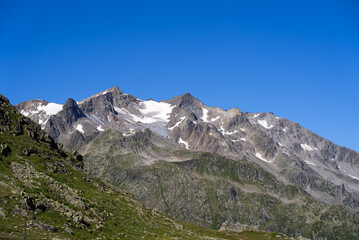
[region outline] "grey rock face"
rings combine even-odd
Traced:
[[[53,137],[61,142],[63,142],[62,138],[66,137],[61,134],[72,129],[72,125],[82,118],[86,117],[85,116],[81,111],[78,106],[76,102],[72,99],[70,97],[62,107],[61,111],[55,115],[51,116],[45,125],[44,130],[48,132]]]

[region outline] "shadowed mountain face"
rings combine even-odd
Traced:
[[[359,154],[352,150],[338,146],[293,122],[269,113],[243,113],[237,108],[227,110],[206,106],[188,93],[170,100],[157,102],[152,100],[144,101],[122,92],[115,87],[76,103],[69,99],[63,106],[40,100],[34,100],[18,104],[17,109],[37,122],[52,136],[68,148],[79,150],[85,155],[85,166],[92,166],[93,174],[104,177],[110,181],[122,184],[125,178],[117,178],[116,169],[105,168],[99,162],[115,165],[119,163],[117,174],[123,170],[122,165],[131,166],[146,166],[145,169],[151,169],[161,160],[169,163],[187,161],[193,158],[173,153],[174,149],[184,148],[188,150],[215,153],[234,160],[245,160],[258,166],[266,172],[273,175],[278,182],[285,185],[294,185],[314,198],[328,204],[345,206],[353,212],[359,208]],[[142,149],[140,146],[146,132],[148,128],[153,136]],[[116,154],[122,156],[127,153],[127,158],[115,159]],[[139,189],[129,189],[135,193]],[[152,144],[153,137],[158,139]],[[105,140],[107,144],[101,144]]]

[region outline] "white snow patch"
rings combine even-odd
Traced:
[[[259,116],[261,114],[258,113],[253,116],[251,117],[254,118],[255,118]]]
[[[245,138],[241,138],[239,139],[246,142],[246,139]]]
[[[354,176],[349,173],[348,173],[350,177],[354,179],[359,180],[359,178]]]
[[[106,91],[101,94],[104,95],[108,92]]]
[[[98,127],[97,125],[97,130],[100,131],[104,131],[104,130],[100,124]]]
[[[154,132],[162,136],[167,137],[169,130],[165,125],[168,123],[172,109],[175,107],[167,103],[161,102],[156,102],[152,100],[147,101],[142,101],[137,107],[137,109],[140,113],[137,112],[136,114],[129,112],[128,109],[115,107],[115,111],[124,116],[127,121],[139,123],[144,127],[150,129]]]
[[[284,128],[283,131],[286,132],[287,130],[287,128]]]
[[[272,162],[268,160],[262,157],[263,156],[259,153],[256,153],[255,156],[263,161],[268,162]]]
[[[308,151],[313,151],[314,149],[310,146],[306,144],[300,144],[300,146],[301,146],[303,150]]]
[[[183,138],[179,138],[178,143],[180,144],[184,144],[187,150],[188,148],[189,150],[189,144],[183,140],[181,139]]]
[[[80,131],[78,132],[84,133],[83,128],[83,127],[80,123],[78,126],[77,124],[76,130]]]
[[[219,130],[221,131],[222,135],[232,135],[238,132],[239,131],[235,130],[232,132],[226,132],[224,128],[223,127],[222,125]]]
[[[48,120],[49,119],[46,119],[41,126],[41,129],[45,130],[44,129],[46,124]],[[38,120],[41,121],[43,120]]]
[[[29,112],[28,112],[24,110],[21,110],[21,114],[25,116],[28,116],[33,113]]]
[[[208,117],[208,109],[204,108],[202,108],[203,113],[202,118],[203,122],[209,122]]]
[[[213,122],[219,119],[221,117],[219,116],[216,117],[211,119],[210,122]]]
[[[241,131],[245,132],[245,129],[244,128],[240,128]]]
[[[110,122],[111,120],[109,116],[107,116],[108,121]],[[116,108],[115,106],[115,109],[117,112]]]
[[[202,108],[202,110],[203,114],[201,118],[203,122],[213,122],[219,119],[221,117],[219,116],[215,117],[210,119],[209,121],[208,116],[208,111],[209,113],[208,109],[204,108]]]
[[[273,128],[273,125],[268,126],[268,124],[266,120],[258,120],[258,123],[264,127],[264,128],[268,129]]]
[[[167,129],[172,130],[176,127],[177,127],[184,121],[185,117],[186,116],[182,117],[181,117],[179,122],[178,122],[173,126]]]
[[[62,110],[62,105],[54,103],[49,103],[46,105],[40,105],[36,108],[38,109],[33,111],[28,111],[22,110],[21,113],[22,114],[25,116],[28,116],[33,114],[37,114],[41,112],[44,112],[46,116],[49,116],[57,114],[58,112]]]
[[[278,143],[279,145],[283,147],[283,143],[282,145],[279,141]]]
[[[129,112],[127,109],[115,107],[114,109],[119,113],[127,115],[128,119],[133,121],[147,124],[148,123],[154,123],[158,122],[164,124],[168,122],[170,116],[169,115],[174,107],[167,103],[157,102],[150,100],[149,101],[145,101],[140,103],[140,107],[138,110],[140,111],[142,115],[138,116]]]
[[[344,172],[348,174],[351,178],[358,180],[359,180],[359,178],[355,176],[352,175],[345,170],[343,170]]]
[[[317,165],[309,161],[305,160],[304,160],[307,164],[315,166],[317,166]]]
[[[54,115],[61,111],[63,105],[58,104],[54,103],[49,103],[46,105],[41,105],[37,107],[38,111],[43,111],[47,114],[45,115]]]
[[[232,135],[238,132],[239,131],[235,130],[232,132],[225,132],[226,135]]]
[[[161,102],[157,102],[150,100],[148,101],[144,101],[139,104],[140,107],[139,110],[143,115],[140,121],[143,123],[165,122],[168,122],[170,117],[170,113],[171,113],[174,106],[173,106],[168,103]]]

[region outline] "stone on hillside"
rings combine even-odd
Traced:
[[[47,206],[45,202],[41,200],[37,201],[36,205],[36,209],[42,212],[45,212],[47,210]]]
[[[0,208],[0,217],[1,217],[5,218],[6,216],[6,215],[3,210],[4,209]]]
[[[27,198],[26,201],[26,205],[28,209],[32,211],[36,209],[34,202],[34,199],[32,198]]]
[[[25,156],[29,156],[29,150],[28,152],[27,148],[24,148],[22,152],[23,155]]]
[[[2,144],[0,145],[1,151],[1,156],[2,156],[6,157],[10,155],[11,151],[10,147],[6,144]]]
[[[69,234],[74,235],[74,234],[73,230],[69,227],[66,227],[64,230],[65,232]]]

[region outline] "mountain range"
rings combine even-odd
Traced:
[[[245,113],[236,108],[225,110],[220,108],[207,106],[188,93],[165,101],[142,100],[121,91],[117,86],[77,102],[70,98],[62,105],[41,100],[32,100],[20,103],[15,106],[17,110],[39,124],[43,130],[63,145],[65,149],[80,152],[83,156],[84,169],[91,175],[108,182],[132,194],[147,206],[161,210],[181,220],[206,227],[237,231],[249,228],[254,230],[277,231],[293,236],[301,235],[315,239],[354,239],[359,236],[358,228],[359,188],[359,153],[337,145],[304,128],[298,124],[270,113]]]
[[[18,113],[5,97],[0,96],[0,239],[50,239],[54,240],[65,239],[195,239],[263,239],[268,238],[280,240],[289,238],[279,233],[246,231],[239,233],[224,231],[216,231],[181,222],[154,209],[149,209],[131,195],[110,184],[89,175],[83,169],[84,164],[81,154],[68,152],[48,134],[42,130],[39,125],[28,118]]]

